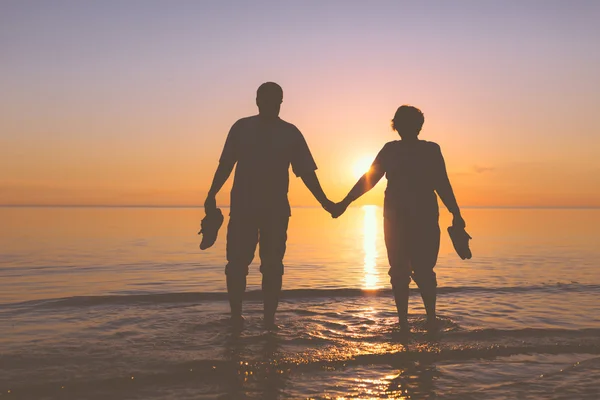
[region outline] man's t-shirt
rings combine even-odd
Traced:
[[[279,118],[272,120],[266,120],[258,116],[253,116],[238,120],[232,127],[229,133],[220,159],[221,163],[237,163],[231,195],[231,214],[251,214],[262,215],[266,213],[271,215],[275,214],[290,215],[290,207],[287,194],[289,186],[289,169],[290,163],[295,176],[300,176],[315,171],[317,167],[302,133],[293,125]]]
[[[385,194],[384,211],[387,215],[396,214],[401,214],[416,222],[437,221],[439,211],[435,190],[447,190],[445,186],[448,181],[445,165],[440,148],[436,143],[420,140],[409,142],[400,140],[387,143],[378,154],[373,164],[373,168],[385,173],[388,181]]]

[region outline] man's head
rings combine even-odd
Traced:
[[[259,109],[259,114],[268,117],[277,117],[279,114],[283,96],[282,88],[277,84],[273,82],[266,82],[259,87],[257,91],[256,103]]]
[[[392,120],[392,129],[398,132],[399,135],[404,139],[415,139],[419,134],[424,122],[424,115],[418,108],[406,105],[403,105],[398,108]]]

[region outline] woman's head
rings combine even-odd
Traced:
[[[418,108],[407,105],[403,105],[398,108],[391,122],[392,129],[398,132],[399,135],[404,139],[415,139],[419,134],[424,122],[424,115]]]

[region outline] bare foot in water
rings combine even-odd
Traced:
[[[264,317],[264,328],[268,330],[278,330],[278,327],[275,322],[275,318],[273,317]]]
[[[230,321],[232,329],[233,329],[237,331],[241,331],[243,328],[245,320],[242,315],[232,315]]]
[[[403,325],[402,323],[398,325],[398,329],[394,329],[392,333],[392,338],[397,341],[401,343],[405,343],[409,340],[411,333],[408,323],[404,323]]]
[[[437,333],[440,327],[439,320],[438,322],[437,318],[433,319],[428,318],[425,325],[425,329],[430,333]]]
[[[401,331],[411,332],[410,331],[410,327],[407,318],[401,318],[403,319],[399,319],[399,321],[398,325]]]

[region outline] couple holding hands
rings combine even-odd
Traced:
[[[242,324],[242,302],[246,286],[246,277],[258,244],[261,266],[265,326],[273,326],[282,284],[290,207],[288,199],[289,166],[304,183],[321,205],[335,218],[339,217],[351,203],[375,186],[385,174],[388,181],[384,203],[384,234],[390,267],[389,271],[401,330],[409,331],[407,316],[411,277],[419,287],[426,311],[428,328],[436,328],[436,276],[434,269],[437,260],[440,242],[439,213],[436,192],[453,217],[453,222],[448,231],[461,258],[471,258],[465,224],[448,178],[440,147],[435,143],[417,139],[425,119],[418,108],[406,105],[399,107],[392,120],[392,127],[399,135],[401,140],[389,142],[383,146],[370,168],[360,179],[341,202],[335,204],[325,196],[315,172],[317,167],[302,133],[293,125],[278,118],[283,96],[282,88],[274,82],[267,82],[258,87],[256,99],[260,114],[238,120],[231,128],[225,143],[213,181],[204,205],[206,216],[202,222],[203,239],[200,246],[203,250],[213,244],[223,220],[222,212],[216,207],[215,197],[237,164],[231,195],[230,216],[227,232],[227,264],[225,270],[232,322],[237,325]]]

